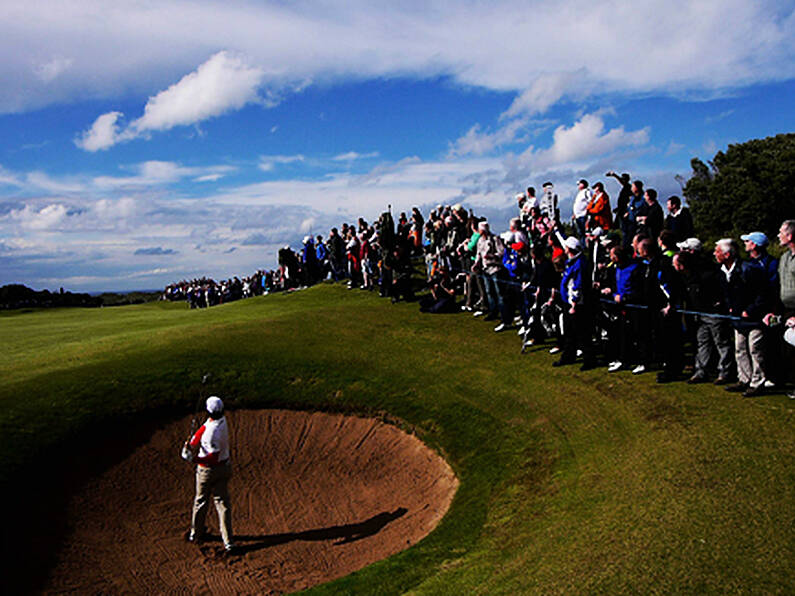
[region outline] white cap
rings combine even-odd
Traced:
[[[304,237],[303,242],[305,244],[311,242],[312,239],[311,236],[308,235]]]
[[[581,245],[580,240],[573,236],[571,236],[566,238],[565,243],[566,247],[573,251],[581,251]]]
[[[215,396],[210,396],[206,401],[206,408],[208,413],[213,414],[218,414],[224,411],[224,407],[223,402],[219,397]]]
[[[603,235],[604,231],[601,227],[597,227],[593,229],[588,233],[591,237],[597,238]]]
[[[699,251],[702,249],[702,245],[701,241],[697,238],[691,237],[681,242],[677,242],[677,247],[681,250],[686,250]]]

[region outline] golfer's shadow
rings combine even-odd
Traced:
[[[334,546],[353,542],[376,534],[390,523],[406,514],[408,509],[401,507],[392,512],[383,512],[361,522],[299,532],[258,536],[252,535],[234,535],[237,546],[236,550],[241,554],[275,546],[298,540],[307,541],[318,541],[335,540]]]

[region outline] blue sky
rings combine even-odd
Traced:
[[[631,172],[667,196],[680,190],[674,175],[688,175],[691,157],[709,158],[729,144],[795,130],[795,13],[791,2],[700,1],[585,2],[429,2],[379,6],[357,2],[127,2],[110,9],[104,2],[66,0],[52,3],[6,2],[0,7],[0,80],[0,282],[79,290],[155,288],[174,280],[206,274],[219,278],[274,266],[277,248],[357,217],[375,218],[389,203],[396,209],[460,202],[505,224],[516,191],[552,179],[562,198],[571,199],[577,179],[602,180],[607,169]]]

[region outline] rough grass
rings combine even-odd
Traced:
[[[202,373],[213,373],[209,388],[239,407],[281,406],[383,415],[404,425],[445,455],[462,481],[451,511],[436,531],[414,548],[313,591],[320,593],[512,594],[517,593],[794,593],[795,487],[793,404],[782,395],[746,400],[709,386],[655,385],[652,377],[550,368],[551,356],[540,350],[521,356],[515,336],[493,334],[485,324],[466,315],[421,316],[414,305],[393,305],[368,294],[325,285],[297,293],[257,298],[200,311],[188,311],[183,304],[157,304],[93,310],[58,310],[0,315],[0,429],[5,440],[0,475],[6,496],[22,471],[51,456],[54,449],[106,425],[164,409],[182,413],[193,410]],[[48,559],[32,560],[20,554],[30,573],[43,573]]]

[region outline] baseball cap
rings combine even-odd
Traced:
[[[206,401],[206,408],[209,414],[217,414],[223,412],[224,408],[223,402],[219,397],[215,396],[210,396]]]
[[[696,238],[692,237],[680,242],[675,245],[681,250],[685,250],[700,251],[702,248],[702,244],[700,240]]]
[[[596,227],[588,232],[588,235],[593,236],[591,237],[597,238],[601,237],[604,233],[603,229],[600,227]]]
[[[767,245],[769,241],[767,237],[764,233],[760,232],[753,232],[741,236],[741,240],[745,241],[749,241],[759,246],[763,246]]]
[[[580,240],[573,236],[571,236],[566,238],[565,243],[566,247],[573,251],[577,251],[581,250],[581,245]]]

